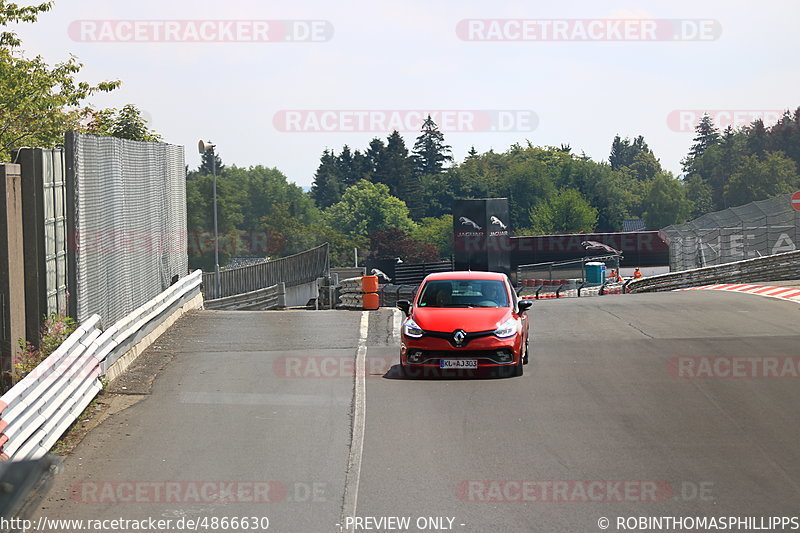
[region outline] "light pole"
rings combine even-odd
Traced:
[[[214,234],[214,247],[215,269],[215,286],[216,298],[221,297],[220,269],[219,266],[218,241],[218,228],[217,205],[216,166],[215,145],[210,142],[205,142],[201,139],[198,144],[200,155],[210,151],[212,164],[213,186],[213,212]]]

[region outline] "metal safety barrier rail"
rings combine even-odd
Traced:
[[[266,288],[226,297],[212,300],[205,300],[204,305],[206,309],[215,310],[266,310],[277,309],[285,307],[285,284],[281,283]]]
[[[380,299],[380,305],[383,307],[392,307],[396,306],[399,300],[413,300],[418,287],[418,285],[399,285],[387,284],[381,286],[379,291]]]
[[[339,303],[336,308],[352,309],[375,310],[379,308],[379,296],[378,292],[379,288],[378,279],[376,276],[362,276],[341,280],[337,288]]]
[[[634,280],[627,284],[626,293],[667,291],[701,285],[730,282],[743,283],[800,279],[800,250],[718,265],[670,273]]]
[[[589,256],[578,259],[567,260],[555,262],[548,262],[518,265],[516,272],[516,277],[517,283],[522,284],[523,280],[538,279],[542,279],[555,280],[569,278],[575,278],[585,282],[585,263],[598,261],[606,263],[608,268],[619,270],[621,256],[616,254],[609,255]]]
[[[94,398],[102,388],[101,377],[107,375],[111,367],[143,339],[155,331],[189,301],[199,296],[202,274],[199,270],[183,278],[156,297],[117,322],[105,331],[100,329],[101,317],[94,314],[82,324],[49,356],[0,398],[0,459],[22,460],[39,458],[45,455]]]

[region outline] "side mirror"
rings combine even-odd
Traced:
[[[525,312],[532,307],[534,301],[530,300],[524,299],[518,302],[518,307],[520,315],[521,314]]]
[[[406,316],[410,316],[411,308],[411,302],[407,300],[398,300],[396,306],[404,312]]]

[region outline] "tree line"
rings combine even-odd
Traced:
[[[683,161],[684,175],[677,177],[663,168],[643,137],[626,138],[614,136],[607,161],[594,161],[583,153],[575,154],[570,146],[542,146],[514,144],[502,153],[470,150],[464,161],[456,164],[440,130],[429,116],[410,151],[397,130],[384,139],[375,137],[364,150],[343,146],[340,151],[324,148],[309,193],[290,183],[278,169],[225,167],[219,159],[220,232],[256,230],[267,236],[268,254],[287,255],[323,242],[331,242],[334,264],[352,264],[353,248],[358,248],[361,256],[400,257],[408,261],[432,261],[452,255],[452,203],[455,198],[484,197],[508,197],[512,227],[517,235],[620,231],[625,218],[643,218],[648,229],[659,229],[712,211],[765,198],[800,188],[797,169],[800,155],[800,107],[769,128],[759,121],[736,130],[728,128],[720,134],[707,114],[699,121],[689,154]],[[210,229],[211,162],[208,153],[200,169],[187,175],[187,188],[190,230]],[[206,253],[196,264],[208,268],[210,256]]]

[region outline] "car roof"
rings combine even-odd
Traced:
[[[442,272],[429,274],[424,281],[437,280],[497,280],[504,281],[506,278],[506,274],[495,272],[469,271],[456,271],[454,272]]]

